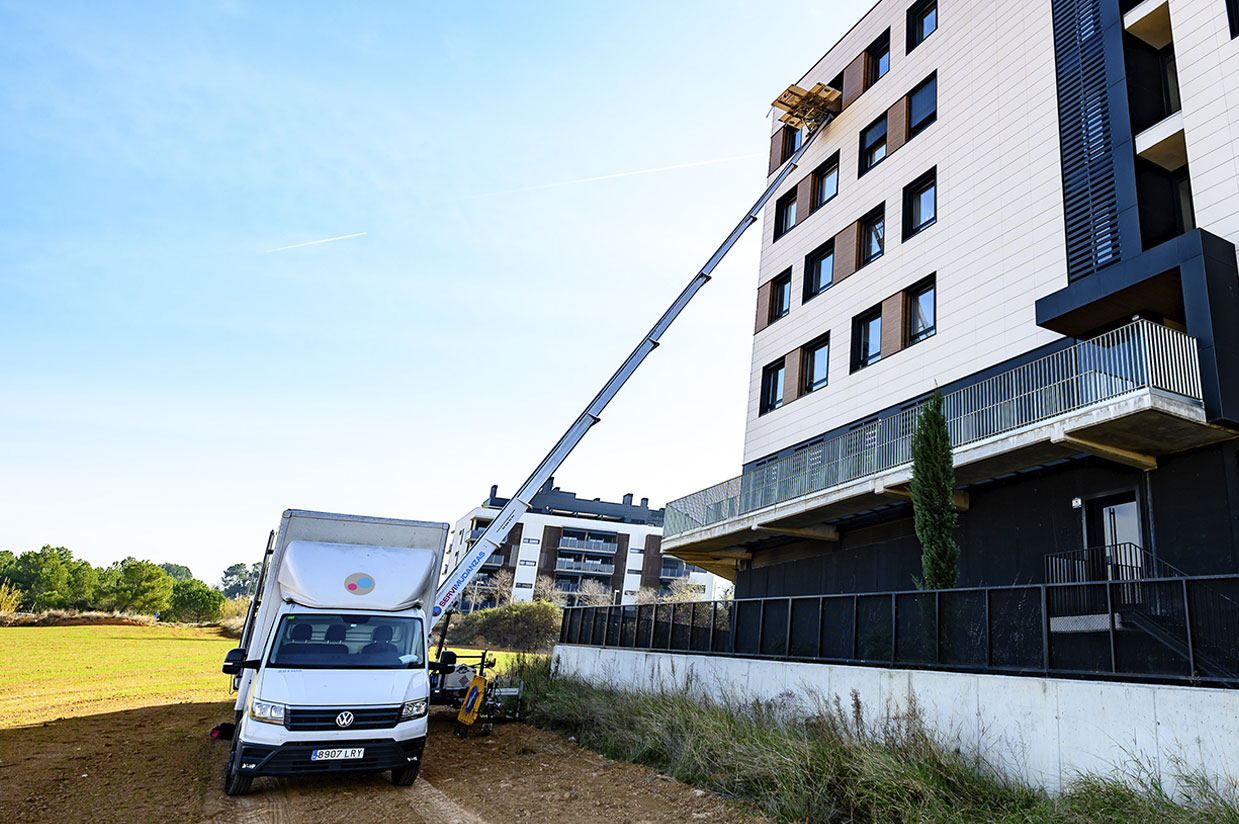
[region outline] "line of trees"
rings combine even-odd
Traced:
[[[0,585],[14,593],[17,610],[35,612],[55,609],[112,611],[156,615],[165,620],[195,622],[219,620],[227,594],[194,577],[188,567],[173,563],[159,564],[131,557],[104,567],[95,567],[85,560],[75,558],[69,548],[47,546],[17,555],[9,550],[0,551]]]

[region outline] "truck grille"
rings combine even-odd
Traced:
[[[309,731],[340,730],[335,720],[341,712],[351,712],[355,720],[345,729],[354,730],[385,729],[392,728],[399,722],[401,706],[387,706],[385,707],[360,707],[310,708],[288,707],[285,727],[290,730]]]

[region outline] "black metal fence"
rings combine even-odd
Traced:
[[[924,591],[781,597],[727,601],[568,608],[565,612],[559,641],[566,644],[758,658],[996,673],[1111,678],[1239,687],[1239,574]]]

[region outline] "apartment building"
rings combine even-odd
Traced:
[[[513,601],[532,601],[539,577],[552,582],[570,604],[584,581],[596,582],[595,592],[609,591],[615,603],[634,603],[643,591],[665,595],[674,587],[683,590],[685,583],[699,598],[710,599],[721,597],[726,580],[661,552],[663,509],[650,509],[647,497],[634,504],[632,494],[625,495],[621,503],[585,499],[554,486],[551,478],[534,497],[530,509],[513,527],[504,543],[488,558],[461,606],[465,611],[495,604],[487,585],[499,570],[511,571]],[[453,569],[509,499],[498,497],[498,486],[492,486],[488,498],[457,521],[450,535],[443,576]]]
[[[1239,118],[1239,4],[1234,0],[881,0],[796,83],[804,89],[821,82],[841,92],[839,113],[819,134],[765,212],[741,475],[668,504],[663,547],[735,582],[737,598],[908,590],[922,569],[908,492],[915,409],[936,386],[942,389],[955,451],[961,586],[997,586],[1095,574],[1081,569],[1095,556],[1199,576],[1239,572],[1239,262]],[[769,146],[772,177],[806,136],[775,121]]]

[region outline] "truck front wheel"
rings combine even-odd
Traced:
[[[243,776],[238,774],[235,768],[238,740],[234,737],[228,761],[225,770],[224,790],[227,796],[238,796],[246,794],[252,789],[253,776]]]
[[[420,762],[416,762],[406,767],[391,770],[391,781],[393,785],[400,786],[409,786],[413,784],[419,772]]]

